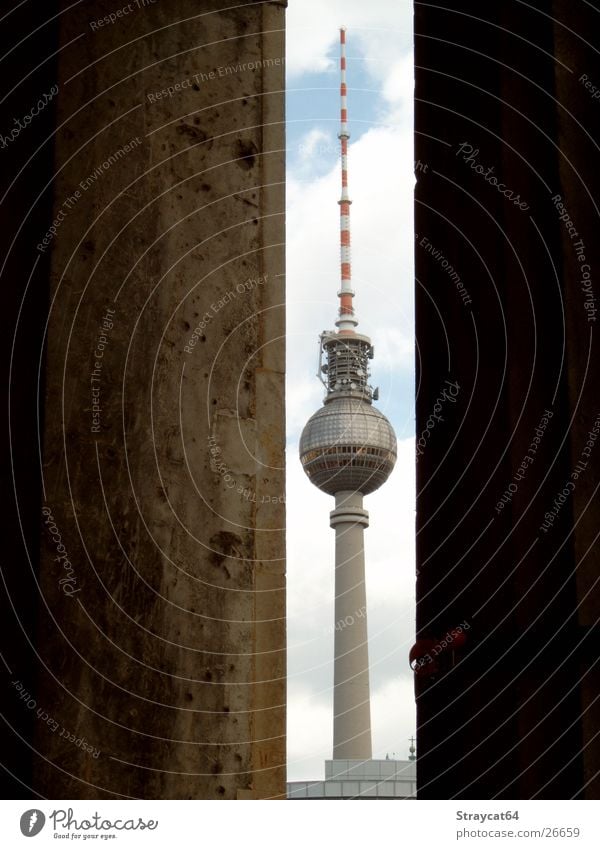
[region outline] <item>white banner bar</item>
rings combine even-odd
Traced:
[[[597,849],[600,807],[597,801],[577,801],[447,802],[388,800],[266,802],[256,801],[67,801],[25,800],[0,802],[0,846],[9,847],[64,845],[68,842],[91,845],[186,847],[214,847],[252,849],[321,849],[329,838],[338,847],[371,847],[377,843],[407,846],[409,842],[418,849],[455,846],[476,849],[480,847],[572,847],[576,849]]]

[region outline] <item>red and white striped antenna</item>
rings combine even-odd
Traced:
[[[341,269],[341,287],[338,293],[340,300],[339,317],[336,323],[340,334],[354,333],[354,329],[358,323],[354,313],[353,300],[354,294],[351,281],[350,230],[350,207],[351,201],[348,194],[348,167],[347,158],[349,133],[348,126],[347,103],[346,66],[346,27],[341,27],[340,32],[340,66],[341,82],[340,87],[341,109],[341,118],[340,131],[338,135],[341,143],[342,189],[341,197],[339,201],[340,209]]]

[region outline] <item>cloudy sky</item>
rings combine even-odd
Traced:
[[[288,161],[287,269],[288,339],[288,702],[288,779],[324,778],[324,760],[331,758],[334,600],[334,535],[328,524],[333,500],[309,484],[298,461],[298,441],[304,423],[322,403],[323,389],[316,376],[319,332],[335,327],[339,278],[339,80],[338,61],[339,26],[347,26],[350,143],[349,162],[355,302],[360,331],[371,336],[376,349],[371,383],[380,387],[379,406],[392,422],[399,440],[399,459],[388,484],[365,500],[372,520],[365,536],[372,705],[373,757],[406,756],[415,725],[412,677],[406,658],[414,637],[414,434],[413,278],[412,7],[408,0],[289,0],[287,19],[287,139]]]

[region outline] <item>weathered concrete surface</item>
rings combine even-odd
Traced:
[[[222,3],[158,0],[102,25],[97,22],[115,10],[109,2],[86,2],[84,13],[65,4],[61,19],[54,217],[62,219],[41,252],[51,252],[53,302],[48,327],[44,484],[47,513],[43,518],[41,652],[38,705],[67,731],[52,731],[47,720],[36,723],[35,789],[48,797],[240,798],[285,796],[284,367],[284,138],[283,109],[284,3],[243,4],[221,11]],[[67,737],[84,738],[91,752]]]
[[[487,6],[467,0],[416,9],[416,158],[429,167],[418,174],[416,201],[417,338],[420,352],[417,410],[417,437],[424,427],[447,377],[461,385],[455,406],[445,405],[444,422],[437,426],[418,464],[418,535],[417,636],[435,644],[465,620],[468,626],[464,648],[443,654],[417,678],[418,742],[418,792],[421,798],[598,798],[598,573],[598,433],[586,447],[599,416],[597,330],[583,278],[588,263],[594,279],[600,266],[600,247],[597,237],[599,184],[597,164],[600,111],[579,76],[600,82],[598,55],[585,39],[597,24],[597,13],[586,5],[557,1],[550,5],[509,2]],[[466,304],[442,259],[452,264],[472,301]],[[555,197],[560,196],[574,226],[573,237]],[[593,278],[592,289],[597,311],[599,287]],[[581,238],[584,246],[582,260],[575,246]],[[506,193],[486,178],[492,174]],[[424,237],[439,254],[423,246]],[[514,205],[517,194],[526,207]]]

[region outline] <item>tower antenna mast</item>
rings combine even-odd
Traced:
[[[355,316],[353,304],[354,292],[352,288],[351,267],[350,206],[352,202],[349,197],[348,190],[348,142],[350,135],[348,127],[346,67],[346,28],[341,27],[340,35],[340,130],[338,135],[341,147],[341,197],[339,201],[340,211],[341,276],[339,317],[336,323],[341,334],[352,333],[358,322]]]

